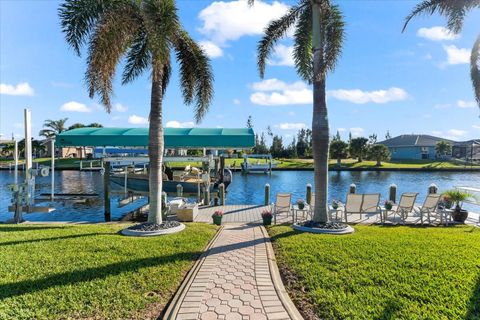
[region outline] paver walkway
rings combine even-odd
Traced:
[[[176,311],[167,318],[172,319],[298,319],[291,310],[292,303],[283,296],[273,282],[282,280],[272,280],[272,275],[269,264],[266,239],[260,226],[230,225],[225,226],[203,258],[194,270],[194,274],[176,303]]]

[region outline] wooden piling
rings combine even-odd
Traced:
[[[389,190],[389,200],[393,202],[393,203],[397,203],[396,202],[397,186],[395,184],[391,184]]]
[[[351,194],[355,194],[356,192],[356,185],[353,183],[352,183],[349,188],[349,193]]]
[[[306,200],[307,204],[311,205],[312,193],[312,186],[311,184],[307,184],[306,187]]]
[[[219,188],[219,192],[220,204],[221,206],[225,205],[225,185],[222,183],[221,183],[218,188]]]
[[[110,184],[109,180],[111,167],[110,162],[106,161],[104,169],[105,169],[103,178],[104,182],[104,211],[105,221],[110,221],[111,219],[110,195]]]
[[[270,204],[270,186],[267,182],[267,184],[265,184],[265,192],[264,205],[266,206]]]

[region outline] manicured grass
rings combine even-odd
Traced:
[[[283,274],[287,275],[288,289],[296,304],[301,305],[303,310],[313,309],[316,315],[322,319],[480,319],[480,229],[472,226],[442,227],[401,227],[355,226],[356,233],[344,236],[320,235],[294,232],[289,226],[270,227],[269,232],[273,240],[277,259]]]
[[[452,169],[475,168],[480,168],[480,165],[472,166],[466,166],[462,163],[458,163],[453,161],[443,161],[421,160],[408,160],[384,162],[383,161],[380,167],[376,166],[376,162],[365,160],[361,162],[358,162],[354,159],[343,159],[340,166],[337,165],[336,160],[330,160],[328,165],[332,168],[347,168],[370,169],[374,168],[395,169]],[[313,168],[313,159],[279,159],[277,168]]]
[[[179,286],[185,274],[203,250],[216,231],[214,226],[202,224],[187,224],[186,230],[176,234],[157,237],[143,238],[121,236],[117,232],[127,226],[114,224],[82,225],[0,225],[0,319],[121,319],[132,318],[145,319],[158,317],[163,308]]]

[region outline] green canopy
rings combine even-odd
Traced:
[[[253,129],[249,128],[164,128],[164,136],[165,148],[214,148],[218,149],[237,148],[250,148],[254,146],[255,142]],[[79,147],[83,146],[94,147],[101,147],[105,146],[118,147],[131,147],[135,146],[144,147],[148,146],[149,135],[148,128],[78,128],[60,133],[56,137],[56,145],[61,147],[72,146]]]

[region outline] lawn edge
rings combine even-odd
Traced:
[[[186,274],[180,285],[171,299],[167,303],[164,309],[159,316],[159,319],[174,319],[177,314],[184,297],[199,270],[208,252],[211,248],[219,236],[224,227],[222,226],[218,228],[216,233],[209,242],[205,248],[203,252]]]
[[[268,232],[264,226],[260,226],[263,236],[264,236],[270,273],[274,287],[282,303],[290,317],[294,320],[303,320],[304,318],[298,310],[296,306],[291,299],[284,285],[283,280],[277,265],[277,261],[272,244],[270,236]]]

